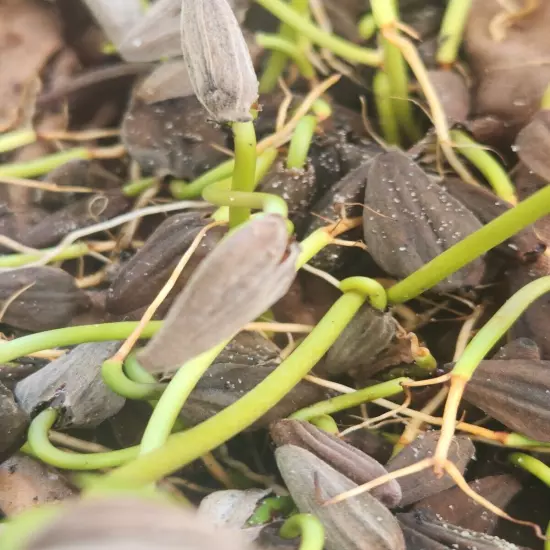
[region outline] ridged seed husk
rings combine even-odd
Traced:
[[[24,443],[27,429],[30,419],[29,415],[17,404],[11,391],[0,382],[0,464],[5,460]]]
[[[488,360],[480,363],[464,391],[464,399],[482,410],[487,414],[500,422],[510,429],[534,439],[550,443],[550,361],[512,360]]]
[[[377,461],[341,439],[318,428],[308,422],[291,419],[285,419],[277,422],[271,426],[270,431],[272,437],[277,446],[294,445],[309,451],[357,484],[361,485],[388,473],[384,467]],[[387,508],[392,508],[398,505],[401,499],[401,489],[397,480],[392,480],[382,486],[374,488],[371,492],[372,496],[377,497]]]
[[[547,181],[550,181],[550,160],[547,153],[550,148],[550,110],[541,110],[536,113],[532,119],[518,134],[515,143],[514,151],[516,152],[520,160],[532,171]]]
[[[251,365],[247,364],[233,364],[221,363],[217,360],[207,371],[192,391],[181,412],[182,417],[188,425],[195,425],[206,420],[237,401],[261,382],[278,367],[276,363]],[[248,430],[255,430],[268,427],[271,423],[286,417],[300,409],[329,398],[331,394],[324,388],[304,381],[298,384],[264,415],[255,422]]]
[[[378,354],[387,348],[396,334],[396,324],[391,314],[378,311],[366,303],[351,320],[326,354],[319,368],[330,375],[338,375],[367,368],[373,364]]]
[[[428,75],[430,80],[440,101],[449,123],[464,123],[468,116],[470,109],[470,92],[463,76],[455,72],[447,70],[429,70]]]
[[[273,341],[266,338],[257,332],[242,331],[234,337],[220,353],[216,359],[216,363],[226,363],[236,365],[248,365],[252,366],[270,364],[277,364],[280,360],[280,349]]]
[[[456,485],[448,473],[439,478],[435,475],[432,468],[428,468],[417,473],[400,478],[399,481],[403,495],[400,505],[404,507]],[[439,439],[439,432],[426,432],[420,435],[386,464],[386,468],[390,473],[405,467],[410,466],[422,460],[433,456]],[[475,451],[474,445],[468,437],[462,436],[454,436],[449,451],[448,458],[463,474],[469,461],[473,458]]]
[[[301,513],[310,513],[318,517],[325,527],[325,550],[406,550],[403,535],[396,520],[389,510],[368,492],[332,505],[325,506],[318,499],[327,500],[356,487],[356,484],[322,460],[306,450],[292,445],[284,445],[276,450],[275,455],[278,467],[289,491]]]
[[[163,326],[138,355],[143,366],[151,372],[172,371],[180,367],[188,360],[204,352],[235,334],[246,324],[256,319],[286,293],[296,275],[296,262],[299,251],[298,244],[288,244],[288,234],[285,220],[278,215],[270,214],[252,219],[218,244],[193,273],[187,284],[170,309]]]
[[[532,340],[526,337],[522,337],[511,341],[500,348],[491,359],[494,360],[500,360],[525,359],[535,361],[539,361],[541,358],[540,350],[536,343]]]
[[[124,405],[125,399],[112,391],[103,381],[101,373],[102,363],[116,352],[120,346],[120,342],[110,341],[84,344],[78,346],[68,353],[52,361],[42,369],[21,381],[16,385],[14,393],[19,405],[30,415],[34,415],[46,406],[51,406],[62,410],[63,412],[56,425],[60,428],[77,427],[95,427],[118,412]]]
[[[379,266],[394,277],[405,278],[443,252],[481,227],[480,221],[464,206],[434,181],[402,151],[392,150],[377,157],[370,168],[365,196],[365,207],[363,217],[365,240],[370,254]],[[474,286],[480,282],[484,273],[483,259],[478,258],[434,287],[436,292],[452,292],[467,286]]]
[[[28,331],[37,332],[59,328],[69,325],[74,316],[90,307],[90,299],[84,291],[78,288],[73,277],[61,269],[47,266],[42,267],[28,267],[10,271],[0,272],[0,304],[4,305],[11,300],[0,321],[13,327]],[[14,298],[15,295],[27,286],[29,287]]]
[[[425,550],[438,550],[441,548],[450,548],[460,550],[520,550],[520,547],[517,546],[497,537],[469,530],[440,520],[434,515],[427,511],[417,511],[405,514],[398,514],[398,519],[401,525],[405,526],[416,533],[428,538],[429,540],[440,544],[440,546],[427,545]]]
[[[439,519],[470,530],[488,534],[492,534],[500,518],[472,499],[458,487],[453,487],[444,491],[421,500],[414,505],[414,509],[423,510],[429,510],[437,515]],[[521,483],[511,475],[504,474],[495,476],[490,476],[474,480],[468,484],[471,489],[504,511],[510,502],[522,489]]]
[[[243,122],[252,120],[250,109],[258,97],[258,81],[246,43],[232,9],[226,0],[181,0],[181,43],[184,58],[195,94],[214,120],[221,122]]]
[[[138,309],[149,306],[168,279],[179,261],[199,233],[208,223],[203,214],[196,212],[186,212],[172,216],[163,222],[147,240],[145,244],[128,262],[123,265],[108,290],[106,300],[106,309],[108,313],[116,315],[126,315]],[[164,311],[184,286],[194,270],[223,236],[225,229],[221,227],[213,227],[206,233],[178,279],[176,284],[163,304]]]

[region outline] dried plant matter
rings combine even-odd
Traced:
[[[370,168],[365,197],[365,208],[363,216],[365,239],[369,252],[377,263],[389,274],[401,278],[406,277],[455,244],[481,227],[481,223],[468,209],[441,187],[430,179],[427,174],[404,153],[398,150],[392,150],[377,157]],[[448,292],[479,283],[484,273],[483,259],[476,259],[434,287],[438,292]]]
[[[325,546],[326,550],[361,550],[367,548],[371,550],[405,550],[405,544],[401,530],[393,515],[376,498],[365,492],[360,495],[329,506],[323,506],[319,499],[327,500],[357,486],[353,482],[322,460],[305,449],[291,445],[284,445],[276,450],[277,465],[296,504],[301,512],[314,514],[320,519],[325,527],[326,537]]]
[[[194,357],[236,334],[245,324],[257,318],[286,293],[296,275],[295,266],[299,249],[297,244],[289,245],[286,221],[277,215],[270,214],[255,218],[241,227],[221,242],[205,259],[196,270],[168,313],[164,326],[152,339],[139,355],[140,362],[150,371],[154,372],[175,370]]]
[[[183,0],[181,15],[181,36],[183,53],[195,94],[213,118],[221,122],[242,122],[252,120],[250,110],[258,95],[258,82],[246,43],[234,14],[226,0]]]

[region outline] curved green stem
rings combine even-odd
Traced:
[[[324,431],[333,434],[338,434],[339,430],[337,425],[333,418],[329,415],[325,414],[311,418],[309,422]]]
[[[400,142],[399,127],[394,111],[394,104],[391,98],[390,82],[386,73],[380,70],[376,72],[373,81],[373,90],[377,113],[377,118],[385,141],[389,144],[397,144]]]
[[[302,513],[294,515],[287,519],[281,528],[279,533],[281,537],[289,539],[301,536],[301,540],[299,550],[323,550],[325,536],[324,527],[320,520],[311,514]]]
[[[170,190],[174,199],[183,200],[190,198],[195,198],[201,195],[202,191],[208,186],[232,176],[235,163],[234,159],[230,159],[221,163],[214,168],[206,172],[195,180],[189,183],[179,181],[175,181],[170,184]]]
[[[157,182],[160,181],[155,177],[149,177],[136,180],[127,184],[122,187],[122,192],[125,196],[130,197],[135,197],[141,194],[142,192],[151,187]]]
[[[382,37],[384,71],[388,79],[389,89],[392,99],[393,111],[398,122],[412,142],[416,142],[421,136],[413,115],[412,104],[409,99],[409,87],[407,65],[399,48],[386,39]],[[371,0],[372,15],[377,26],[382,31],[386,28],[395,26],[398,22],[397,4],[387,0]]]
[[[380,383],[348,394],[344,394],[315,404],[300,410],[291,415],[290,418],[301,420],[308,420],[321,415],[328,415],[343,410],[357,406],[366,402],[372,401],[377,399],[390,397],[403,392],[402,382],[411,382],[411,379],[406,377],[396,378],[396,379]]]
[[[453,146],[480,171],[491,186],[498,197],[512,204],[517,204],[517,197],[514,186],[506,171],[496,159],[492,156],[478,143],[469,137],[465,132],[458,130],[451,130],[450,134],[453,141]]]
[[[361,47],[330,33],[324,31],[312,23],[306,18],[302,16],[281,0],[257,0],[255,1],[279,19],[294,29],[294,31],[304,36],[319,46],[329,49],[335,54],[349,61],[361,63],[370,66],[380,66],[382,59],[379,51]]]
[[[373,307],[381,311],[385,310],[387,306],[387,297],[385,289],[377,280],[365,277],[357,276],[347,278],[340,283],[340,289],[343,293],[355,290],[355,291],[360,290],[363,294],[367,296],[370,303]]]
[[[114,340],[125,340],[140,323],[136,322],[116,322],[91,325],[84,325],[52,330],[20,337],[0,345],[0,364],[7,363],[17,358],[39,351],[56,347],[71,346],[89,342],[98,342]],[[163,321],[151,321],[143,328],[140,338],[151,338],[162,326]]]
[[[546,293],[550,291],[550,275],[533,281],[522,288],[511,297],[505,303],[485,325],[481,328],[470,342],[450,373],[465,380],[470,379],[478,365],[531,303]]]
[[[104,362],[102,366],[102,378],[106,385],[114,392],[128,399],[139,400],[146,400],[155,398],[162,394],[166,388],[168,384],[156,383],[143,383],[137,382],[128,377],[124,372],[122,362],[110,359]]]
[[[28,264],[39,260],[45,255],[51,252],[55,248],[46,248],[37,253],[21,253],[0,255],[0,269],[5,268],[9,268],[22,267]],[[79,258],[89,254],[91,251],[90,247],[85,243],[77,243],[67,247],[61,252],[52,258],[51,261],[60,261]]]
[[[550,467],[541,461],[525,453],[512,453],[508,458],[512,464],[523,469],[536,477],[548,486],[550,487]]]
[[[156,378],[150,373],[143,368],[137,359],[137,352],[133,351],[126,359],[124,365],[124,370],[128,378],[136,382],[143,384],[152,384],[157,383]]]
[[[373,15],[369,13],[361,18],[358,25],[358,32],[361,38],[366,41],[373,37],[376,31],[377,27]]]
[[[185,402],[199,380],[229,341],[225,341],[188,362],[178,370],[157,403],[150,418],[141,441],[140,450],[141,455],[148,453],[162,447],[170,434]]]
[[[439,282],[486,252],[504,241],[550,212],[550,184],[533,195],[450,248],[426,264],[401,282],[397,283],[387,290],[388,301],[393,304],[402,303],[412,299],[431,288]]]
[[[279,50],[273,52],[270,56],[259,82],[259,90],[261,94],[271,92],[275,87],[286,66],[288,54],[283,51]],[[309,12],[309,0],[291,0],[291,9],[297,14],[308,18]],[[279,30],[279,36],[284,40],[288,40],[297,43],[295,30],[285,23],[281,23]]]
[[[437,62],[445,66],[451,65],[455,62],[462,38],[465,25],[471,8],[472,0],[449,0],[440,29],[439,38],[438,42],[440,46],[437,52],[436,57]]]
[[[5,153],[26,145],[34,143],[37,139],[37,133],[32,129],[23,129],[6,133],[0,136],[0,153]]]
[[[175,471],[222,444],[247,428],[261,417],[285,396],[315,365],[324,355],[365,301],[366,296],[355,292],[349,292],[342,296],[292,354],[258,385],[236,402],[206,421],[182,433],[171,435],[162,448],[147,454],[111,473],[105,477],[103,482],[107,487],[111,484],[127,483],[134,485],[148,484],[154,482]]]
[[[254,124],[251,120],[250,122],[233,122],[232,127],[234,137],[235,161],[232,183],[232,191],[247,193],[254,191],[255,185],[256,159],[256,136]],[[250,218],[250,212],[249,208],[238,205],[234,203],[229,205],[229,225],[231,228],[240,225],[245,222]]]
[[[287,168],[292,169],[297,169],[302,170],[306,164],[311,143],[317,127],[317,117],[310,115],[305,115],[298,123],[292,136],[289,147],[287,158]]]
[[[257,43],[264,49],[272,50],[283,53],[287,57],[288,57],[295,63],[303,77],[309,80],[315,79],[315,70],[310,62],[304,52],[300,50],[294,42],[279,35],[264,33],[259,33],[255,35]]]
[[[102,453],[83,454],[63,451],[53,446],[48,437],[48,433],[56,421],[58,414],[54,409],[46,409],[34,418],[30,425],[28,435],[28,445],[33,455],[43,462],[58,468],[70,470],[95,470],[107,468],[113,468],[132,460],[138,456],[139,447],[135,446],[124,449]]]

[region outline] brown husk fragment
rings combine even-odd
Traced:
[[[427,174],[402,151],[392,150],[378,156],[370,168],[365,196],[365,209],[363,215],[364,234],[368,250],[375,261],[390,275],[400,278],[406,277],[455,244],[481,227],[479,220],[464,206],[443,188],[429,178]],[[484,263],[482,258],[478,258],[437,285],[433,289],[438,292],[452,292],[462,288],[479,284],[484,274]]]
[[[518,338],[506,344],[499,349],[491,359],[494,360],[510,360],[514,359],[521,360],[523,359],[535,361],[540,361],[541,359],[540,351],[536,343],[531,339],[523,337],[524,338]]]
[[[526,124],[539,108],[540,101],[550,79],[550,67],[545,61],[548,50],[548,26],[550,22],[550,3],[540,1],[534,11],[518,20],[506,29],[503,40],[495,40],[491,35],[491,22],[503,9],[498,1],[474,0],[465,30],[465,47],[468,54],[468,60],[475,79],[474,94],[474,111],[477,116],[491,116],[505,123],[501,126],[500,139],[505,132],[511,142],[519,130]]]
[[[272,438],[278,447],[288,444],[300,447],[309,451],[357,484],[361,485],[388,473],[384,467],[374,459],[335,436],[317,428],[309,422],[291,419],[285,419],[277,422],[271,426],[270,431]],[[389,508],[397,507],[401,499],[401,489],[397,480],[392,480],[387,483],[372,490],[371,494]]]
[[[468,496],[459,487],[453,487],[421,500],[414,505],[414,509],[423,510],[429,510],[437,515],[438,519],[470,530],[488,534],[492,534],[499,519],[497,515],[489,511]],[[471,489],[504,511],[509,502],[523,489],[521,483],[511,475],[504,474],[477,479],[468,484]]]
[[[181,412],[182,418],[190,425],[195,425],[209,418],[235,402],[256,386],[275,370],[277,365],[272,363],[251,365],[244,364],[219,363],[218,359],[207,371],[190,394]],[[303,381],[297,385],[280,401],[264,415],[255,422],[249,429],[254,430],[267,427],[271,423],[286,417],[301,408],[306,407],[330,397],[329,392],[320,386]]]
[[[461,123],[465,122],[468,116],[470,108],[470,93],[466,84],[464,77],[455,72],[447,70],[432,70],[427,72],[430,80],[440,101],[449,123],[451,124],[455,122]]]
[[[138,309],[149,306],[169,278],[181,257],[193,242],[197,235],[208,223],[203,214],[196,212],[186,212],[172,216],[159,225],[155,231],[147,240],[145,244],[128,262],[123,265],[108,290],[106,300],[106,310],[110,315],[125,316]],[[221,227],[212,227],[205,235],[158,312],[161,316],[185,285],[192,273],[207,254],[211,252],[226,230]]]
[[[550,160],[547,153],[550,148],[550,110],[540,110],[535,115],[531,121],[518,133],[515,143],[514,149],[522,163],[537,175],[547,181],[550,181]]]
[[[377,356],[389,346],[396,333],[396,324],[391,313],[384,313],[372,308],[369,304],[365,304],[352,319],[339,336],[336,341],[326,354],[322,362],[317,368],[317,372],[325,372],[332,376],[340,375],[352,371],[368,371],[369,375],[376,374],[369,368],[373,365]]]
[[[121,138],[131,157],[138,162],[145,173],[157,175],[169,175],[186,180],[193,180],[203,173],[226,159],[226,155],[214,147],[223,147],[227,146],[224,131],[207,121],[207,112],[193,95],[148,105],[138,100],[132,103],[123,120],[121,131]]]
[[[137,356],[141,363],[150,372],[172,371],[178,368],[188,360],[210,349],[224,340],[232,337],[247,323],[252,321],[261,315],[286,293],[295,277],[296,271],[295,267],[299,249],[297,244],[289,244],[285,219],[273,213],[252,219],[218,244],[193,273],[189,281],[173,304],[162,327]]]
[[[62,269],[45,266],[43,267],[30,267],[9,271],[0,272],[0,303],[5,304],[12,299],[4,312],[0,322],[19,329],[37,332],[65,327],[69,324],[75,315],[87,309],[90,305],[90,300],[87,294],[76,286],[74,278]],[[26,287],[28,288],[14,298],[17,293],[21,291]]]
[[[120,346],[120,341],[81,344],[68,353],[53,361],[39,371],[26,378],[17,384],[14,393],[19,404],[30,415],[36,414],[46,406],[51,406],[63,411],[56,424],[57,428],[80,427],[95,427],[118,412],[126,400],[108,388],[103,381],[101,373],[102,363],[116,352]]]
[[[464,398],[510,429],[533,439],[550,443],[550,361],[538,361],[514,359],[511,360],[492,360],[482,361],[477,368],[472,378],[466,386],[464,393]]]
[[[24,443],[27,429],[30,419],[28,414],[17,404],[11,391],[0,382],[0,464]]]
[[[259,333],[254,331],[242,331],[233,338],[221,352],[216,359],[216,363],[230,363],[236,365],[248,365],[253,366],[258,365],[279,363],[280,357],[280,350],[274,342],[266,338]]]
[[[355,487],[353,482],[307,450],[291,445],[284,445],[276,450],[275,454],[279,470],[300,512],[313,514],[319,518],[325,527],[325,550],[405,550],[405,544],[401,530],[393,515],[377,499],[367,492],[335,504],[323,506],[323,502]]]
[[[44,527],[35,534],[23,550],[63,550],[108,548],[112,550],[149,550],[153,548],[161,550],[235,550],[254,550],[255,546],[248,542],[238,531],[219,528],[214,529],[211,524],[187,509],[162,501],[119,496],[109,498],[105,497],[79,501],[67,506]]]
[[[43,504],[62,501],[75,495],[77,493],[60,473],[29,457],[17,454],[0,464],[0,510],[8,516],[16,515],[27,510]]]
[[[416,473],[399,479],[403,495],[400,506],[405,507],[427,497],[438,493],[455,485],[453,479],[447,474],[439,478],[434,474],[433,469],[429,468]],[[420,435],[409,445],[402,450],[386,464],[386,468],[389,472],[393,472],[416,463],[426,458],[432,457],[439,439],[439,432],[432,431]],[[468,437],[462,436],[455,436],[449,450],[448,458],[463,474],[469,461],[473,458],[475,450],[474,445]]]

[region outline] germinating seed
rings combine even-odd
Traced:
[[[220,122],[251,121],[250,109],[258,96],[258,82],[247,46],[231,7],[226,0],[183,0],[181,15],[181,40],[183,54],[195,94],[214,119]]]

